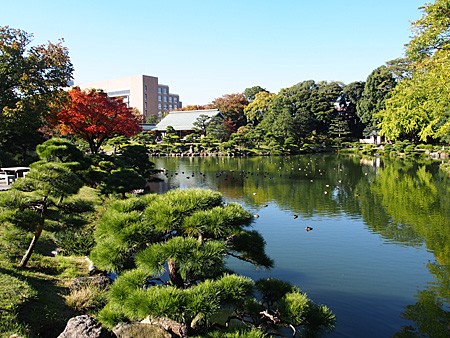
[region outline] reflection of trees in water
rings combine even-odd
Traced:
[[[166,166],[172,178],[190,176],[190,184],[205,185],[213,189],[218,189],[228,198],[242,200],[249,205],[256,207],[269,203],[275,203],[282,209],[291,211],[304,217],[310,217],[317,214],[331,216],[345,213],[350,216],[362,217],[370,231],[378,234],[386,240],[398,244],[419,247],[424,244],[436,256],[436,261],[427,266],[435,279],[435,283],[418,294],[417,304],[407,306],[403,315],[405,319],[414,321],[418,329],[405,327],[398,333],[398,337],[420,336],[419,332],[434,337],[440,337],[434,330],[440,330],[447,335],[449,333],[450,245],[450,179],[444,176],[440,176],[435,165],[420,164],[409,161],[384,161],[380,166],[362,165],[358,157],[323,155],[317,156],[309,155],[296,157],[220,158],[196,158],[168,161]],[[192,177],[193,169],[197,173]]]
[[[186,184],[186,174],[191,172],[193,168],[202,176],[189,179],[191,183],[196,182],[197,185],[204,184],[213,189],[218,189],[226,196],[230,198],[241,198],[248,204],[256,207],[272,200],[283,209],[288,209],[307,217],[318,214],[338,215],[341,211],[341,204],[348,204],[347,209],[353,214],[358,214],[352,191],[354,177],[363,175],[357,160],[351,160],[334,156],[303,156],[299,157],[278,157],[238,158],[218,157],[174,159],[164,161],[164,166],[169,172],[168,180],[183,179]]]
[[[450,313],[444,310],[444,303],[439,295],[429,290],[423,290],[418,293],[418,300],[416,304],[412,305],[408,305],[402,315],[402,318],[413,321],[416,325],[416,327],[410,326],[405,326],[393,336],[397,338],[422,337],[445,338],[450,336]]]
[[[448,179],[432,173],[433,167],[424,165],[410,164],[403,166],[398,161],[393,164],[388,163],[367,181],[358,181],[358,188],[360,192],[361,212],[370,230],[380,234],[385,239],[411,246],[421,246],[424,242],[427,248],[435,254],[436,262],[428,263],[428,268],[436,281],[426,289],[419,292],[417,296],[417,302],[406,307],[402,317],[415,323],[415,327],[411,326],[404,326],[394,337],[450,337],[450,217],[450,195],[447,184]]]

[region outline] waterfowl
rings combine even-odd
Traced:
[[[310,231],[314,229],[313,228],[308,226],[306,227],[305,228],[306,231]]]

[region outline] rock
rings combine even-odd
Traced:
[[[141,337],[164,338],[172,338],[172,335],[166,331],[158,325],[148,324],[150,323],[133,322],[135,323],[121,323],[115,326],[113,329],[114,334],[119,338],[134,338]]]
[[[83,288],[91,286],[96,286],[100,288],[101,289],[106,289],[111,284],[111,280],[106,276],[100,275],[99,276],[79,277],[75,278],[70,286],[70,290],[73,291],[77,291],[82,289]]]
[[[64,331],[57,338],[112,338],[117,337],[102,327],[95,319],[85,315],[74,317],[69,320]]]
[[[188,336],[187,333],[188,330],[186,325],[184,324],[179,323],[171,319],[163,317],[153,317],[149,316],[140,322],[144,324],[157,325],[161,327],[167,332],[169,332],[177,337],[184,338]]]

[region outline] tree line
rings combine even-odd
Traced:
[[[219,109],[225,117],[224,121],[198,121],[198,133],[208,136],[214,141],[227,142],[229,147],[236,146],[251,148],[263,147],[284,153],[294,152],[313,144],[339,144],[367,136],[382,135],[389,141],[404,141],[430,143],[448,143],[450,139],[449,78],[449,14],[450,0],[437,0],[424,6],[422,18],[412,23],[412,36],[403,57],[389,61],[372,71],[365,81],[358,81],[349,83],[307,80],[281,90],[276,95],[259,86],[245,89],[242,93],[226,94],[205,105],[186,106],[183,110],[214,108]],[[92,152],[97,152],[107,139],[119,135],[130,136],[139,132],[137,115],[122,107],[99,90],[91,92],[75,91],[68,92],[63,90],[72,78],[73,66],[62,40],[55,44],[31,46],[32,35],[21,30],[0,26],[0,156],[2,164],[29,161],[37,144],[54,135],[71,134],[87,142]],[[101,101],[102,110],[93,116],[93,106],[99,106]]]
[[[318,82],[311,80],[301,82],[291,87],[283,89],[277,94],[271,93],[259,86],[248,88],[242,93],[225,95],[204,106],[188,106],[183,109],[218,108],[225,116],[227,133],[217,133],[214,127],[209,134],[222,141],[229,140],[244,141],[251,145],[264,143],[270,147],[288,148],[313,141],[342,141],[377,135],[384,136],[387,141],[409,141],[413,143],[448,143],[450,139],[449,78],[450,60],[449,49],[450,43],[449,0],[438,0],[422,7],[423,17],[412,23],[412,39],[406,46],[405,56],[387,62],[371,72],[365,81],[354,82],[347,85],[341,82]]]

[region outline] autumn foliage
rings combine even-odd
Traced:
[[[245,107],[250,103],[248,101],[242,93],[238,93],[236,94],[227,94],[215,99],[212,103],[212,107],[217,108],[224,115],[225,119],[229,121],[229,125],[233,125],[233,133],[238,128],[246,124],[246,118],[244,112]]]
[[[177,111],[184,111],[201,110],[205,110],[215,108],[210,105],[212,104],[208,104],[206,105],[188,105],[181,108],[178,108]]]
[[[112,98],[102,91],[93,89],[82,91],[79,87],[74,87],[68,93],[68,99],[63,108],[57,111],[52,117],[52,123],[61,133],[74,135],[88,142],[90,149],[92,153],[97,153],[104,141],[117,135],[132,136],[141,131],[140,122],[140,118],[118,98]]]

